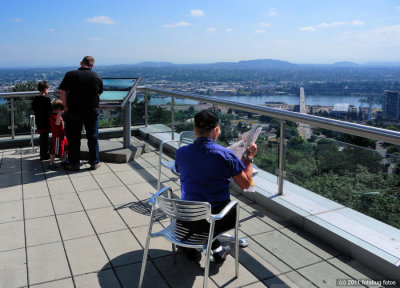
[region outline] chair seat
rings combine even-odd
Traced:
[[[155,233],[152,233],[152,237],[162,236],[173,243],[179,246],[194,248],[199,248],[203,249],[206,244],[207,244],[208,240],[208,233],[202,233],[200,234],[191,232],[190,230],[184,227],[178,222],[175,220],[173,220],[168,227],[162,230]]]

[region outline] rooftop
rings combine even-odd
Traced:
[[[142,256],[150,209],[147,201],[151,193],[156,191],[158,170],[158,147],[149,146],[149,150],[131,162],[122,164],[105,163],[96,171],[87,170],[87,164],[83,162],[79,172],[70,172],[60,168],[56,171],[47,171],[48,162],[40,162],[38,153],[33,153],[31,148],[0,149],[0,287],[92,287],[137,287]],[[240,262],[239,279],[234,279],[234,259],[230,256],[222,266],[212,264],[210,287],[337,287],[339,279],[368,280],[381,280],[385,278],[296,226],[265,208],[232,190],[232,198],[240,201],[240,236],[249,240],[249,246],[240,250]],[[178,252],[177,263],[173,263],[171,245],[163,239],[158,238],[151,241],[148,265],[146,269],[144,287],[202,287],[204,256],[199,263],[188,260],[182,253]],[[162,169],[162,185],[171,187],[179,197],[179,179],[168,170]],[[168,219],[160,219],[154,230],[165,225]],[[145,141],[134,137],[133,141]],[[122,141],[122,139],[110,139],[110,141]],[[363,285],[371,288],[378,285]]]

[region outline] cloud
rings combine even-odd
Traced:
[[[263,22],[262,22],[258,25],[261,27],[270,27],[271,25],[271,24]]]
[[[306,26],[304,27],[300,27],[299,30],[302,31],[311,31],[309,32],[315,31],[315,28],[312,26]]]
[[[201,17],[205,16],[205,14],[203,10],[199,9],[193,9],[190,11],[191,15],[192,16],[197,17]]]
[[[89,39],[87,40],[94,41],[99,41],[102,39],[95,37],[90,37],[86,39]]]
[[[8,18],[7,20],[11,22],[21,22],[21,19],[16,17],[17,18]]]
[[[85,19],[85,21],[91,23],[106,24],[111,25],[116,23],[113,19],[107,16],[96,16],[94,17]]]
[[[339,26],[349,24],[346,22],[333,22],[329,23],[323,22],[323,23],[316,25],[316,27],[325,28],[330,28]]]
[[[277,16],[277,12],[275,8],[269,8],[269,16],[273,17],[276,16]]]
[[[51,32],[55,32],[57,31],[53,28],[51,28],[47,31]]]
[[[182,27],[192,26],[191,25],[191,23],[184,21],[180,21],[182,22],[177,22],[168,24],[164,24],[163,27],[166,28]]]
[[[363,21],[355,20],[354,19],[351,23],[351,25],[356,26],[361,26],[365,24]]]
[[[231,28],[227,28],[225,31],[229,33],[234,31],[233,30],[232,28]]]
[[[216,28],[214,27],[209,27],[211,28],[207,28],[207,32],[215,32],[216,30]]]
[[[258,34],[264,34],[267,32],[263,29],[259,29],[254,31],[253,32],[253,33]]]

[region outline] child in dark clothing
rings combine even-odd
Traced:
[[[49,117],[50,127],[51,125],[52,139],[52,146],[50,154],[50,163],[48,168],[52,170],[58,168],[54,162],[56,156],[60,157],[62,162],[61,163],[63,166],[68,164],[67,155],[68,145],[66,136],[65,135],[65,130],[63,120],[61,115],[62,115],[65,109],[63,102],[60,100],[56,100],[51,103],[52,112]]]
[[[49,88],[47,81],[40,81],[38,84],[39,95],[34,97],[32,104],[32,109],[34,113],[35,117],[35,121],[37,128],[37,132],[41,135],[39,136],[40,156],[40,160],[47,160],[50,158],[49,153],[49,134],[50,128],[49,119],[49,115],[51,111],[51,102],[49,97],[47,96]]]

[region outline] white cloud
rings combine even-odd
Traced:
[[[356,26],[361,26],[365,24],[363,21],[357,20],[353,20],[351,23],[351,25]]]
[[[88,40],[93,41],[99,41],[102,39],[95,37],[89,37]]]
[[[57,31],[53,28],[52,28],[47,31],[51,32],[55,32]]]
[[[192,16],[197,17],[201,17],[205,16],[205,14],[203,10],[199,9],[193,9],[190,11],[191,15]]]
[[[216,30],[216,28],[214,27],[209,27],[211,28],[207,28],[207,32],[215,32]]]
[[[115,24],[116,22],[111,18],[107,16],[96,16],[94,17],[85,19],[85,21],[91,23],[106,24],[110,25],[111,24]]]
[[[277,15],[276,9],[274,8],[269,8],[269,16],[273,17]]]
[[[166,28],[182,27],[192,26],[191,25],[191,23],[184,21],[180,21],[182,22],[177,22],[168,24],[164,24],[163,27]]]
[[[346,22],[334,22],[328,23],[324,22],[322,23],[317,25],[317,27],[326,28],[330,28],[339,26],[349,24]]]
[[[302,31],[311,31],[309,32],[315,31],[315,28],[312,26],[306,26],[304,27],[300,27],[299,30]]]
[[[7,19],[8,21],[15,22],[21,22],[21,19],[16,17],[17,18],[11,18]]]
[[[262,29],[258,29],[258,30],[253,31],[253,33],[258,34],[265,34],[266,32],[266,31]]]
[[[225,31],[229,33],[234,31],[233,30],[232,28],[231,28],[227,28]]]
[[[263,22],[262,22],[258,25],[261,27],[270,27],[271,25],[271,24]]]

